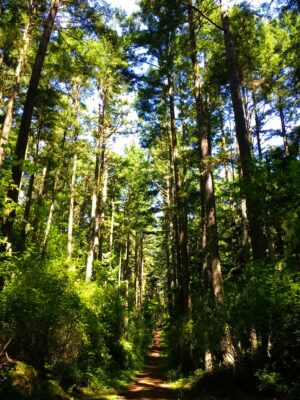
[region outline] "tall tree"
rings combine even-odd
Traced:
[[[251,184],[255,166],[251,150],[250,134],[247,125],[241,90],[241,84],[238,67],[235,46],[229,16],[229,8],[225,1],[221,1],[221,16],[224,35],[225,51],[229,75],[231,95],[233,107],[236,129],[236,133],[239,149],[239,154],[241,165],[242,180],[247,184]],[[255,193],[246,190],[245,196],[246,200],[249,223],[253,260],[262,260],[265,256],[265,244],[262,227],[262,223],[257,206],[257,202],[255,197]]]
[[[15,150],[15,164],[12,170],[13,185],[10,188],[8,192],[8,197],[17,205],[19,194],[19,187],[21,182],[22,172],[22,165],[25,158],[28,142],[31,122],[40,78],[48,46],[60,3],[60,0],[53,0],[49,12],[44,28],[33,66],[30,79],[25,102]],[[3,230],[4,236],[7,242],[11,242],[12,238],[12,232],[15,216],[15,211],[12,211],[8,217]]]
[[[73,246],[73,222],[75,199],[75,187],[76,183],[77,163],[77,157],[78,159],[77,150],[77,143],[79,132],[79,111],[80,89],[80,77],[75,77],[72,82],[72,96],[73,108],[74,122],[73,147],[73,160],[71,181],[70,188],[70,202],[69,211],[68,234],[68,242],[67,247],[68,259],[70,260],[72,256]]]
[[[0,137],[0,168],[2,167],[5,157],[5,148],[8,142],[9,135],[12,125],[14,108],[17,95],[18,95],[22,72],[27,53],[28,48],[30,39],[30,32],[32,21],[32,14],[34,14],[34,10],[31,10],[32,6],[33,6],[31,1],[28,8],[30,8],[24,28],[17,64],[14,75],[14,79],[9,100],[6,109],[6,114],[4,120]]]

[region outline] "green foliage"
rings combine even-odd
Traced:
[[[251,330],[252,323],[255,326],[261,339],[266,335],[270,334],[270,339],[273,347],[270,351],[276,352],[276,346],[285,335],[291,339],[292,332],[295,327],[295,321],[297,318],[297,312],[296,305],[298,301],[299,291],[300,288],[297,283],[298,277],[297,273],[291,274],[288,270],[285,262],[280,261],[275,264],[255,265],[248,269],[240,281],[228,283],[227,294],[229,306],[230,304],[231,325],[235,327],[246,334]],[[238,294],[236,290],[236,285],[240,288]],[[279,351],[277,355],[281,354],[283,356],[284,352]],[[293,351],[288,355],[292,357]],[[260,343],[262,347],[265,344]]]
[[[44,260],[26,252],[22,257],[9,259],[5,264],[11,273],[7,276],[2,294],[0,314],[1,332],[1,349],[9,339],[12,339],[7,350],[11,358],[18,357],[25,361],[11,376],[12,384],[28,393],[36,389],[31,378],[33,369],[29,364],[40,370],[48,370],[66,385],[73,383],[99,386],[113,384],[113,375],[120,369],[132,370],[142,366],[149,341],[149,331],[139,313],[133,313],[127,338],[125,339],[121,330],[125,311],[118,289],[113,286],[100,287],[97,283],[83,283],[76,273],[69,270],[61,259]]]
[[[183,372],[186,373],[193,369],[193,348],[195,345],[194,329],[192,320],[189,321],[182,317],[178,317],[175,321],[170,320],[167,324],[165,336],[165,343],[168,350],[168,362],[170,370],[174,366],[178,366],[176,370],[179,373]]]
[[[229,13],[241,84],[242,99],[253,144],[253,163],[248,178],[241,183],[240,168],[234,135],[234,120],[224,48],[219,5],[209,0],[193,1],[200,95],[211,154],[208,158],[213,174],[217,205],[219,246],[225,295],[217,305],[214,298],[212,280],[213,271],[203,275],[204,253],[201,201],[197,129],[187,3],[177,0],[142,0],[137,15],[122,21],[123,35],[110,27],[121,14],[115,14],[105,2],[87,1],[62,2],[57,28],[53,31],[36,98],[26,159],[22,164],[22,184],[18,205],[9,203],[7,193],[11,180],[14,148],[30,74],[49,1],[6,0],[0,4],[0,123],[3,122],[15,75],[25,25],[30,22],[29,43],[21,78],[17,89],[12,132],[7,145],[7,156],[0,174],[0,377],[0,396],[9,399],[65,399],[78,396],[99,398],[102,388],[108,391],[131,378],[133,371],[142,368],[154,328],[162,322],[171,378],[180,377],[179,387],[195,387],[191,398],[251,398],[251,385],[257,396],[296,399],[300,390],[295,373],[300,367],[299,326],[300,200],[299,183],[299,86],[299,14],[290,0],[282,10],[253,9],[253,4],[237,4]],[[262,227],[266,257],[254,264],[244,242],[247,225],[243,199],[253,198],[258,219]],[[192,309],[190,318],[184,318],[180,306],[183,285],[179,245],[184,230],[187,238],[190,289]],[[122,155],[114,153],[111,145],[119,132],[140,134],[144,149],[130,143]],[[95,245],[92,282],[84,281],[93,220],[92,197],[97,196],[95,223]],[[74,191],[72,254],[67,254],[71,179],[75,151],[77,163]],[[13,209],[12,253],[4,252],[2,244],[6,219]],[[226,332],[231,336],[236,352],[236,368],[224,367]],[[136,107],[140,120],[132,122],[127,97],[129,86],[137,91]],[[284,136],[284,123],[288,149],[268,147],[269,136]],[[209,349],[216,371],[204,374],[205,354]],[[79,84],[78,115],[74,116],[74,81]],[[281,116],[281,131],[267,123]],[[171,119],[175,126],[175,136],[170,138]],[[262,148],[256,161],[259,134]],[[6,363],[4,346],[13,363]],[[188,379],[182,376],[194,370],[198,371]],[[44,243],[47,223],[50,227],[49,236]],[[182,216],[184,228],[178,225],[178,216]],[[174,100],[174,117],[170,110]],[[107,188],[103,183],[107,171]]]
[[[264,394],[276,396],[281,396],[279,398],[296,400],[299,395],[300,386],[298,381],[287,381],[283,375],[279,372],[272,371],[272,369],[265,368],[257,371],[256,376],[258,379],[258,390]]]
[[[21,393],[30,395],[33,391],[36,383],[37,377],[37,372],[30,366],[22,362],[18,361],[17,362],[15,368],[11,371],[10,372],[10,376],[12,383],[13,388],[17,388]]]
[[[2,310],[3,320],[14,333],[13,343],[11,347],[14,354],[23,354],[23,358],[32,365],[40,367],[46,364],[56,365],[60,362],[69,363],[76,359],[83,333],[80,321],[80,300],[77,294],[72,290],[71,283],[66,275],[66,271],[59,269],[59,262],[53,262],[46,265],[42,261],[27,254],[24,258],[16,259],[16,267],[11,279],[7,280],[3,292]]]

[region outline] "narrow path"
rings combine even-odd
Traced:
[[[160,359],[160,332],[156,331],[154,335],[153,342],[152,350],[151,354],[149,358],[149,363],[144,373],[138,375],[134,382],[128,387],[126,391],[120,394],[117,398],[119,400],[127,400],[131,399],[138,400],[150,400],[154,399],[158,400],[174,400],[176,399],[174,391],[173,391],[167,387],[163,380],[163,375],[159,365]]]

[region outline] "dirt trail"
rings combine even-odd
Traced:
[[[138,400],[150,400],[154,399],[158,400],[175,400],[176,398],[175,392],[167,387],[163,380],[163,375],[160,369],[159,363],[160,359],[160,332],[156,331],[154,335],[151,355],[149,358],[149,363],[144,373],[138,375],[134,382],[128,387],[126,391],[120,394],[117,398],[119,400],[127,400],[131,399]]]

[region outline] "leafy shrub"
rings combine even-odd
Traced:
[[[153,324],[150,318],[143,318],[143,310],[126,311],[124,301],[118,288],[112,283],[101,285],[97,282],[84,282],[80,272],[69,269],[63,258],[49,259],[39,257],[33,249],[18,257],[14,256],[9,257],[2,266],[5,279],[5,284],[1,294],[0,315],[1,328],[0,332],[1,350],[10,338],[8,352],[11,357],[40,372],[49,379],[55,378],[66,388],[78,384],[95,386],[108,385],[111,380],[121,369],[132,370],[141,367],[148,348]],[[43,389],[51,398],[54,386],[49,385]],[[125,313],[129,313],[128,325],[124,331]],[[0,380],[9,384],[5,372]],[[28,391],[24,398],[31,395]],[[37,393],[37,388],[32,394]],[[11,388],[11,394],[15,389]]]
[[[81,322],[80,298],[75,292],[66,274],[54,263],[46,265],[37,259],[33,260],[24,258],[16,261],[16,269],[11,273],[11,277],[6,282],[3,292],[3,300],[1,308],[2,325],[13,333],[13,340],[9,348],[13,355],[17,356],[36,367],[43,367],[47,364],[53,366],[63,363],[67,364],[72,362],[78,357],[78,349],[83,339],[83,328]]]

